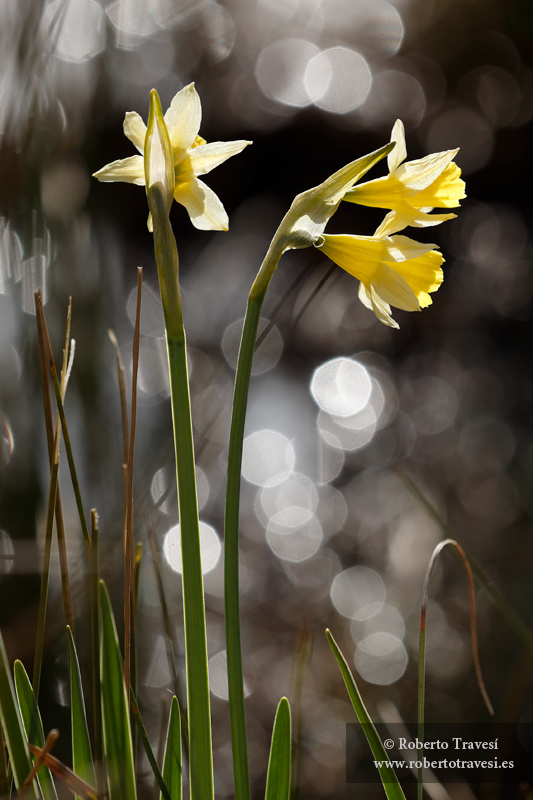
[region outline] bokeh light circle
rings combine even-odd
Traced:
[[[355,653],[355,665],[360,675],[368,682],[379,685],[389,685],[400,679],[407,668],[408,658],[406,648],[398,637],[385,632],[378,632],[370,635],[360,642]]]
[[[316,370],[311,381],[311,393],[316,402],[322,410],[328,414],[340,417],[349,417],[361,411],[368,402],[372,389],[372,385],[370,375],[364,366],[353,359],[345,358],[336,358],[324,364]]]
[[[323,537],[322,528],[316,516],[307,510],[300,507],[290,507],[280,511],[272,517],[268,525],[266,535],[267,541],[275,555],[284,560],[294,562],[304,561],[314,555],[320,547]]]
[[[308,65],[312,58],[319,53],[319,48],[311,42],[304,39],[291,38],[279,40],[263,48],[257,60],[255,74],[258,83],[265,95],[270,98],[289,106],[302,107],[308,105],[312,102],[305,84],[305,76]]]
[[[243,449],[242,470],[243,476],[251,483],[261,486],[273,486],[287,479],[294,468],[295,456],[293,446],[285,436],[274,431],[265,429],[250,435],[244,441]]]
[[[200,541],[202,572],[205,573],[214,568],[218,561],[221,551],[221,543],[217,533],[213,527],[201,521],[199,525],[200,533]],[[163,548],[164,557],[171,568],[176,572],[181,573],[182,569],[181,538],[180,525],[176,525],[170,529],[164,537]]]
[[[372,83],[372,75],[367,61],[356,51],[345,47],[337,46],[319,53],[310,60],[305,71],[305,86],[309,95],[318,107],[332,112],[343,114],[356,108],[364,102],[370,91]]]
[[[343,616],[360,621],[369,619],[380,611],[385,601],[386,593],[384,582],[378,573],[366,567],[356,566],[343,571],[334,579],[330,593],[331,600],[337,611]]]

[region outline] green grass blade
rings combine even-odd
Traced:
[[[130,705],[133,718],[142,741],[145,752],[161,792],[162,797],[166,800],[172,800],[170,793],[164,781],[148,737],[140,712],[133,688],[130,685]]]
[[[169,666],[174,686],[174,694],[179,705],[182,729],[182,743],[185,759],[188,759],[188,725],[187,716],[184,708],[183,697],[174,652],[174,642],[173,629],[165,593],[161,568],[161,559],[156,538],[151,523],[147,527],[148,537],[151,549],[153,565],[159,600],[165,628],[167,652]]]
[[[181,751],[181,715],[178,699],[173,695],[171,703],[163,764],[163,779],[172,800],[181,800],[182,796],[182,774]],[[159,800],[163,800],[162,793]]]
[[[289,800],[291,785],[291,722],[290,707],[287,698],[283,697],[278,706],[274,723],[269,760],[266,785],[265,800]]]
[[[94,754],[96,762],[95,766],[97,775],[97,781],[96,785],[100,793],[104,794],[105,778],[105,772],[103,754],[102,716],[99,659],[100,641],[100,632],[98,603],[99,581],[99,519],[96,509],[91,509],[91,573],[90,596],[91,631],[91,660],[94,730]]]
[[[72,760],[74,773],[92,786],[96,786],[96,777],[88,730],[82,682],[77,653],[71,629],[67,625],[67,638],[69,655],[70,673],[71,703],[72,745]]]
[[[351,701],[359,721],[362,726],[376,761],[386,764],[378,768],[388,800],[405,800],[405,796],[392,767],[388,766],[389,756],[383,745],[375,727],[364,704],[350,669],[344,657],[329,630],[326,630],[327,639],[339,665]]]
[[[109,800],[136,800],[136,788],[132,742],[129,714],[129,706],[124,685],[123,666],[114,619],[109,598],[105,585],[102,580],[99,585],[100,641],[100,673],[104,750],[108,776]]]
[[[11,797],[12,776],[5,744],[5,738],[1,723],[0,726],[0,798]]]
[[[20,789],[32,768],[32,764],[19,707],[15,697],[15,692],[4,645],[3,638],[0,632],[0,718],[7,745],[16,788]],[[38,794],[34,781],[28,789],[25,800],[38,800]]]
[[[20,661],[16,661],[14,665],[14,674],[17,697],[27,739],[30,743],[42,748],[45,742],[45,736],[42,721],[32,686],[24,667]],[[57,795],[53,779],[49,769],[45,766],[41,766],[37,774],[37,778],[44,800],[57,800]]]

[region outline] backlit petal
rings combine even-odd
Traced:
[[[245,140],[238,140],[227,142],[214,142],[198,146],[191,150],[189,154],[190,162],[195,176],[206,174],[232,156],[241,152],[248,145],[253,143]]]
[[[131,183],[143,186],[145,185],[144,162],[143,157],[135,155],[125,159],[114,161],[92,175],[102,182],[111,182],[115,181]]]
[[[141,154],[143,154],[146,134],[146,126],[139,114],[136,112],[127,112],[124,120],[123,127],[124,133],[128,139],[132,142]]]
[[[193,224],[197,228],[203,230],[228,230],[229,223],[227,215],[221,202],[215,193],[200,180],[193,178],[189,181],[176,186],[174,193],[175,200],[186,208]]]
[[[375,232],[375,235],[381,237],[388,236],[404,229],[409,226],[422,228],[423,227],[434,226],[451,219],[455,218],[456,214],[430,214],[414,208],[406,202],[396,210],[390,212],[384,219],[381,224]]]
[[[428,305],[432,302],[428,297],[428,293],[438,290],[443,280],[443,273],[441,266],[444,261],[442,254],[439,251],[434,250],[416,258],[409,259],[401,262],[387,262],[392,271],[398,272],[407,283],[420,303],[420,305]],[[393,306],[397,304],[392,301]]]
[[[344,201],[360,204],[371,207],[390,209],[397,209],[404,203],[406,199],[416,194],[416,190],[405,186],[396,176],[398,171],[396,173],[361,184],[355,187],[344,195]]]
[[[395,177],[403,183],[408,188],[414,189],[418,192],[425,189],[433,183],[445,169],[457,153],[459,149],[456,149],[428,155],[421,159],[404,163],[399,166],[395,173]],[[434,205],[431,203],[425,203],[421,205]]]
[[[401,274],[387,264],[381,263],[376,268],[373,277],[371,285],[383,300],[388,304],[406,311],[417,311],[421,309],[416,295],[403,276],[403,269]]]
[[[396,143],[395,148],[389,153],[387,158],[389,173],[393,174],[398,167],[405,159],[407,155],[404,126],[402,120],[397,120],[393,127],[390,141]]]
[[[399,324],[392,318],[390,305],[383,300],[376,291],[372,285],[370,291],[371,308],[374,312],[379,321],[388,326],[399,330]]]
[[[459,200],[466,198],[465,189],[465,183],[460,177],[461,171],[455,163],[450,163],[434,181],[429,186],[410,198],[408,202],[418,208],[431,207],[440,207],[449,208],[459,206]]]
[[[201,103],[193,82],[178,92],[173,99],[170,106],[164,116],[175,158],[175,164],[194,143],[200,127],[201,119]]]
[[[436,244],[421,243],[402,235],[396,235],[386,239],[388,243],[387,248],[388,254],[387,261],[393,260],[398,262],[402,262],[409,259],[415,259],[437,248]]]

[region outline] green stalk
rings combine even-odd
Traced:
[[[159,184],[148,187],[147,195],[153,220],[154,244],[165,322],[170,372],[171,395],[177,472],[181,538],[187,685],[190,754],[189,761],[191,793],[193,800],[210,800],[213,796],[213,778],[210,709],[204,596],[200,549],[194,454],[187,365],[186,343],[178,278],[178,255],[177,248]]]
[[[235,382],[231,429],[228,456],[224,543],[224,585],[226,641],[229,700],[235,791],[235,800],[250,800],[250,787],[247,746],[241,644],[239,582],[239,514],[242,456],[245,421],[251,372],[261,308],[271,279],[283,250],[278,244],[276,248],[271,245],[249,295],[238,359]]]

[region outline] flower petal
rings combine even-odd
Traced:
[[[410,198],[409,203],[419,209],[427,207],[443,207],[447,208],[459,206],[459,200],[466,198],[465,189],[465,182],[460,178],[461,172],[460,168],[452,161],[441,173],[427,188],[420,191],[414,196]]]
[[[445,169],[457,153],[458,149],[431,154],[421,159],[408,162],[400,165],[395,173],[395,177],[399,180],[406,186],[419,192],[432,184]],[[435,205],[432,203],[424,203],[421,205]]]
[[[177,185],[174,191],[174,199],[186,208],[193,224],[197,228],[203,230],[228,230],[229,224],[228,218],[222,203],[214,192],[200,180],[193,178],[187,182]]]
[[[400,231],[409,226],[422,228],[423,227],[434,226],[451,219],[455,218],[456,214],[430,214],[414,208],[405,201],[397,210],[389,212],[375,232],[375,236],[382,237],[389,236]]]
[[[396,143],[395,148],[388,154],[387,158],[389,173],[393,174],[399,166],[405,159],[407,155],[404,126],[402,120],[397,120],[393,127],[390,141]]]
[[[364,306],[370,310],[373,310],[372,302],[371,293],[366,287],[363,282],[360,282],[359,287],[358,295],[361,302]]]
[[[198,146],[191,150],[189,154],[190,161],[195,176],[205,174],[221,164],[232,156],[241,152],[248,145],[253,143],[250,141],[242,140],[226,142],[214,142]]]
[[[420,311],[420,305],[416,295],[403,276],[403,269],[401,274],[393,269],[385,263],[381,263],[374,273],[372,281],[372,287],[379,295],[382,300],[393,306],[406,311]],[[373,298],[373,306],[376,299]]]
[[[416,194],[416,190],[405,186],[397,177],[401,165],[394,173],[356,186],[345,194],[344,199],[345,201],[373,207],[397,210],[407,199]]]
[[[127,112],[124,120],[123,127],[124,133],[126,136],[135,146],[142,155],[144,152],[144,148],[146,133],[146,126],[139,114],[136,112]]]
[[[193,82],[178,92],[173,99],[170,106],[164,116],[165,123],[168,129],[176,163],[193,144],[198,133],[201,120],[201,103]]]
[[[421,243],[401,235],[396,235],[386,239],[387,245],[387,249],[389,256],[384,259],[388,261],[393,260],[397,262],[403,262],[407,260],[415,259],[437,248],[436,244]]]
[[[371,307],[379,321],[388,326],[394,328],[399,329],[398,323],[392,318],[390,305],[383,300],[376,291],[372,285],[370,288],[370,293]]]
[[[441,266],[445,260],[439,251],[433,250],[415,258],[411,258],[401,262],[388,262],[388,266],[394,271],[401,275],[413,292],[422,308],[432,303],[429,293],[438,290],[443,280],[443,273]]]
[[[114,182],[114,181],[131,183],[143,186],[145,185],[144,164],[143,156],[136,155],[125,159],[115,161],[105,166],[92,175],[102,182]]]

